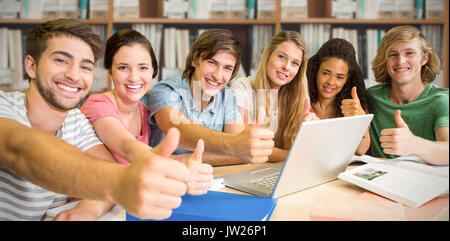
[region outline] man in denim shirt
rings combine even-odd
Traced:
[[[150,117],[149,121],[152,127],[150,141],[151,146],[157,145],[163,138],[168,129],[172,127],[177,127],[181,131],[180,144],[181,148],[177,149],[177,154],[185,153],[194,149],[198,139],[203,139],[205,143],[205,152],[208,153],[203,160],[213,165],[235,164],[244,162],[255,163],[265,162],[271,154],[274,144],[273,140],[274,133],[254,125],[245,128],[240,114],[238,110],[233,92],[226,84],[236,75],[240,64],[240,49],[239,42],[229,30],[217,29],[212,29],[206,31],[194,42],[186,60],[186,67],[182,76],[173,76],[160,82],[152,88],[149,98]]]

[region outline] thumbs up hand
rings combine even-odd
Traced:
[[[409,129],[408,125],[406,123],[402,118],[401,116],[401,112],[400,110],[396,110],[395,114],[395,118],[397,125],[398,128],[407,128]]]
[[[187,192],[192,195],[198,195],[205,194],[210,187],[212,187],[213,175],[213,169],[211,165],[202,163],[202,156],[204,149],[204,143],[201,138],[197,143],[197,145],[192,155],[186,164],[191,172],[191,176],[187,184]]]
[[[320,120],[320,119],[315,113],[311,112],[310,98],[306,98],[304,104],[302,116],[302,118],[301,118],[303,122],[311,121]]]
[[[181,203],[181,197],[186,193],[187,187],[186,183],[190,180],[190,170],[183,163],[167,158],[174,152],[178,145],[180,134],[176,128],[170,128],[165,139],[152,151],[142,153],[138,159],[130,165],[123,168],[119,176],[117,176],[117,182],[111,195],[114,202],[119,204],[126,210],[133,215],[142,218],[163,219],[168,218],[171,214],[173,209],[179,207]]]
[[[395,115],[395,119],[397,128],[384,129],[380,132],[381,135],[380,140],[382,149],[383,147],[383,152],[387,154],[402,155],[408,155],[413,153],[415,148],[416,138],[410,130],[408,126],[401,116],[401,111],[396,109]]]
[[[352,95],[352,99],[346,99],[342,100],[341,105],[341,109],[344,116],[344,117],[351,116],[363,115],[366,114],[362,107],[359,99],[357,93],[357,88],[353,86],[351,94]]]

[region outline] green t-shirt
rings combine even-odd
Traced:
[[[371,87],[368,90],[369,97],[374,107],[374,118],[371,124],[370,130],[371,140],[371,155],[384,158],[396,158],[396,155],[385,154],[380,144],[380,134],[381,130],[389,128],[398,128],[395,119],[395,111],[400,110],[403,119],[407,124],[412,133],[417,136],[434,141],[436,140],[435,132],[439,127],[449,127],[449,90],[445,88],[441,88],[433,84],[428,84],[422,93],[417,99],[410,103],[402,105],[397,105],[392,103],[389,98],[390,87],[382,84]]]

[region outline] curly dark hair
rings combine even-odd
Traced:
[[[317,74],[321,64],[329,58],[333,57],[341,59],[347,63],[349,70],[349,76],[342,90],[335,96],[335,103],[336,117],[343,117],[343,115],[340,107],[343,99],[348,99],[352,98],[351,93],[352,87],[357,86],[357,93],[361,103],[362,108],[368,113],[372,113],[372,109],[370,105],[364,81],[361,70],[357,62],[355,50],[351,43],[343,39],[333,38],[324,43],[316,54],[308,60],[307,73],[310,99],[312,105],[318,101]]]

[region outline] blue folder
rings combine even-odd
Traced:
[[[191,195],[187,194],[182,197],[182,202],[179,208],[174,209],[171,216],[163,221],[254,221],[269,220],[277,203],[277,199],[268,197],[262,197],[240,194],[212,191],[208,191],[207,194],[201,195]],[[150,221],[151,219],[144,220],[133,216],[127,212],[126,217],[126,221]]]

